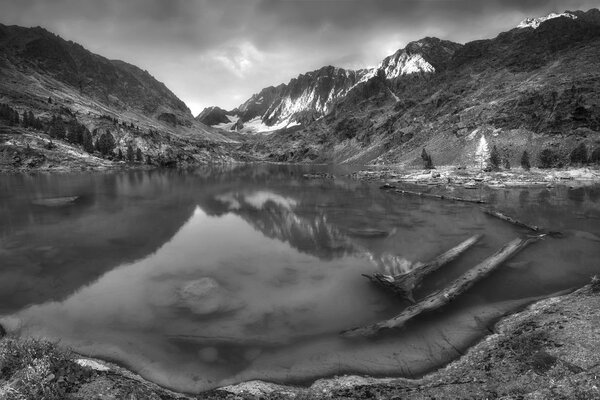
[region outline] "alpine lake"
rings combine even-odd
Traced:
[[[416,300],[444,286],[512,240],[532,233],[483,213],[479,205],[401,195],[381,190],[377,184],[352,180],[341,167],[314,166],[242,165],[228,168],[208,167],[190,171],[169,170],[0,175],[0,324],[16,335],[48,339],[84,355],[116,362],[161,385],[182,392],[194,393],[253,379],[292,384],[308,384],[317,378],[351,373],[378,376],[418,377],[459,357],[466,349],[489,333],[498,319],[544,296],[587,283],[600,269],[600,187],[481,188],[462,192],[462,196],[485,199],[489,205],[523,221],[563,232],[563,238],[548,237],[532,244],[444,308],[417,317],[400,329],[393,329],[373,338],[345,338],[339,332],[393,317],[410,304],[375,285],[361,274],[404,272],[435,257],[475,234],[483,234],[481,241],[457,259],[427,277],[415,293]],[[306,179],[305,174],[333,173],[335,178]]]

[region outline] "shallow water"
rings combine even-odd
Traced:
[[[318,377],[351,372],[375,375],[418,376],[451,360],[484,335],[497,318],[530,302],[533,298],[583,284],[600,270],[600,187],[579,188],[470,190],[462,195],[489,199],[496,207],[522,220],[566,232],[563,239],[548,238],[531,246],[449,306],[376,339],[349,340],[338,336],[341,330],[391,317],[407,305],[373,286],[360,275],[390,268],[390,255],[398,269],[408,269],[417,262],[429,260],[475,233],[485,234],[482,241],[462,257],[426,279],[416,298],[443,286],[518,235],[528,234],[509,224],[484,215],[476,205],[408,197],[383,192],[375,185],[346,180],[305,180],[302,175],[325,167],[246,166],[227,170],[203,169],[192,172],[164,171],[46,175],[0,175],[0,323],[17,334],[56,339],[82,353],[123,363],[151,380],[180,391],[196,392],[253,378],[300,384]]]

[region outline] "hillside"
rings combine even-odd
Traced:
[[[505,165],[519,165],[523,150],[528,152],[534,165],[559,166],[572,162],[571,153],[578,146],[585,145],[587,159],[600,160],[600,11],[593,9],[587,12],[570,12],[568,16],[544,18],[500,34],[493,39],[470,42],[456,50],[445,64],[445,68],[434,73],[404,75],[390,79],[380,74],[358,85],[337,103],[325,117],[302,129],[286,130],[246,145],[248,151],[261,154],[264,159],[276,161],[397,164],[408,166],[421,166],[421,152],[424,147],[432,157],[435,164],[472,166],[478,163],[482,152],[487,155],[495,145]]]
[[[41,28],[28,28],[0,25],[0,102],[8,114],[16,112],[20,116],[15,120],[0,116],[0,169],[49,168],[64,163],[65,157],[71,167],[110,167],[126,158],[130,147],[138,164],[177,165],[197,164],[212,161],[230,161],[233,150],[228,149],[228,143],[236,142],[235,135],[223,133],[195,121],[188,107],[166,87],[147,72],[125,62],[107,59],[88,51],[78,44],[61,38]],[[93,144],[99,142],[103,135],[109,134],[113,137],[104,136],[111,149],[84,149],[83,136],[88,134]],[[24,121],[23,115],[30,113],[34,124]]]

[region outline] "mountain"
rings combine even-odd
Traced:
[[[73,164],[84,168],[97,166],[111,167],[119,152],[127,154],[128,147],[141,152],[140,161],[170,165],[194,164],[211,160],[229,160],[230,156],[221,151],[221,144],[235,142],[235,135],[226,135],[195,120],[186,105],[162,83],[140,68],[122,61],[108,59],[90,52],[80,45],[62,38],[40,27],[32,28],[0,25],[0,102],[9,114],[17,112],[20,116],[31,113],[34,124],[21,117],[19,122],[4,118],[5,127],[0,117],[0,144],[3,155],[0,168],[52,167],[69,159]],[[86,131],[91,135],[91,143],[97,142],[108,132],[112,138],[105,136],[103,142],[111,149],[101,152],[83,151],[82,136]],[[24,147],[29,154],[21,154]]]
[[[359,84],[373,78],[380,72],[388,79],[393,79],[403,75],[431,73],[443,69],[450,58],[461,45],[456,43],[428,37],[418,41],[409,43],[406,47],[386,58],[375,68],[354,71],[330,66],[300,75],[286,84],[265,88],[235,109],[224,113],[219,107],[211,107],[204,110],[196,119],[206,124],[223,129],[235,130],[247,133],[270,132],[280,129],[309,124],[330,112],[337,101],[345,96]]]
[[[390,79],[381,74],[359,84],[336,102],[327,115],[302,129],[288,130],[244,144],[247,150],[266,160],[279,161],[394,164],[413,166],[422,166],[421,153],[425,147],[436,165],[475,165],[478,146],[489,149],[496,146],[504,162],[510,165],[518,165],[523,151],[528,151],[534,165],[560,166],[570,162],[570,152],[582,144],[595,159],[600,159],[600,39],[600,11],[593,9],[586,12],[570,11],[568,15],[539,19],[539,25],[519,26],[492,39],[469,42],[442,59],[442,68],[428,74],[409,74]]]

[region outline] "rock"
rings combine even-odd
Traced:
[[[97,361],[90,359],[85,358],[75,359],[75,363],[83,367],[92,369],[98,371],[108,371],[111,369],[110,368],[103,364]]]
[[[187,283],[180,288],[179,293],[181,304],[197,315],[208,315],[220,312],[225,312],[240,308],[241,306],[239,302],[232,299],[233,295],[220,285],[215,279],[209,277],[205,277]]]

